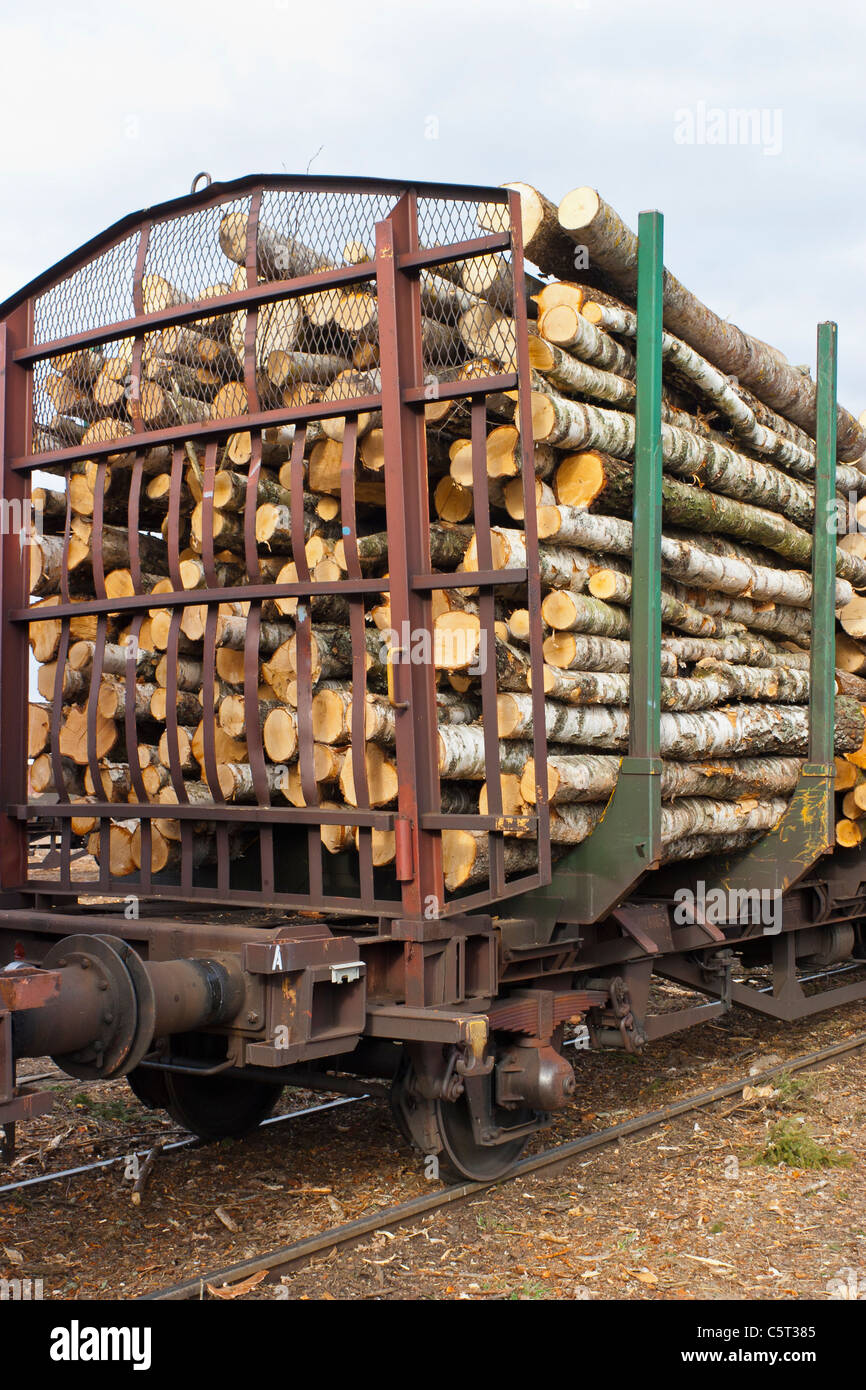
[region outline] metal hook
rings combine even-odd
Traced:
[[[200,180],[205,179],[206,181],[205,188],[209,187],[213,182],[212,175],[206,171],[201,171],[194,176],[189,193],[194,194],[199,191],[198,186]]]

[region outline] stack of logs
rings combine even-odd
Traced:
[[[663,835],[665,862],[743,848],[778,824],[797,781],[808,740],[811,536],[815,463],[815,386],[805,370],[716,316],[666,273],[663,406],[662,675]],[[528,285],[535,502],[539,538],[551,837],[557,855],[590,835],[613,791],[628,742],[630,554],[634,441],[636,238],[592,189],[575,189],[556,207],[528,185],[513,185],[521,193],[525,255],[548,279]],[[30,625],[41,699],[30,708],[30,793],[54,791],[50,705],[62,700],[58,755],[69,796],[82,804],[71,828],[98,857],[103,843],[88,804],[108,800],[119,807],[108,838],[112,874],[126,876],[142,864],[141,826],[121,809],[141,797],[169,805],[179,801],[171,764],[180,765],[190,803],[213,804],[204,754],[204,721],[213,721],[220,797],[232,803],[257,800],[248,754],[244,682],[247,603],[223,603],[217,613],[214,690],[204,690],[205,606],[183,607],[177,661],[177,750],[173,759],[165,723],[172,610],[158,606],[159,593],[207,587],[202,554],[204,451],[188,441],[181,487],[172,487],[170,449],[156,446],[144,455],[136,548],[128,530],[133,454],[115,453],[103,467],[102,566],[107,597],[132,595],[136,562],[154,606],[133,626],[125,616],[109,617],[92,731],[101,784],[96,786],[88,746],[88,707],[98,631],[94,615],[71,619],[63,667],[59,619]],[[485,750],[480,701],[476,508],[491,510],[494,568],[525,565],[524,492],[515,392],[488,397],[487,497],[474,496],[468,407],[434,397],[425,405],[433,570],[466,572],[467,585],[433,592],[433,653],[437,685],[439,766],[443,811],[486,812]],[[139,392],[131,392],[132,346],[56,357],[42,387],[52,417],[38,427],[37,448],[119,439],[136,429],[233,417],[250,408],[243,366],[246,315],[217,314],[146,337]],[[276,303],[260,311],[256,339],[256,409],[374,394],[380,387],[375,286],[367,284]],[[836,742],[840,845],[859,845],[866,822],[866,649],[866,539],[855,528],[862,506],[866,525],[866,424],[839,410],[839,514],[855,522],[837,548]],[[346,578],[340,495],[345,417],[335,416],[306,428],[303,498],[290,488],[292,425],[264,429],[254,524],[261,582],[297,580],[290,512],[302,506],[306,561],[317,582]],[[472,378],[514,369],[516,340],[509,263],[496,254],[421,273],[422,333],[426,366],[434,376]],[[346,599],[327,594],[312,600],[313,752],[321,807],[357,806],[352,762],[352,648]],[[495,654],[502,800],[506,815],[532,814],[540,789],[532,755],[532,702],[526,593],[497,589]],[[276,597],[263,604],[259,636],[259,720],[272,800],[305,805],[298,762],[296,598]],[[371,596],[367,607],[366,772],[371,807],[396,805],[395,712],[387,697],[388,593]],[[239,430],[220,442],[211,510],[219,586],[246,584],[245,522],[252,435]],[[378,413],[359,416],[355,474],[359,559],[365,578],[388,573],[383,430]],[[75,464],[68,482],[70,533],[66,558],[71,599],[93,597],[96,461]],[[44,527],[30,548],[32,600],[43,608],[59,604],[68,500],[60,490],[40,489]],[[246,217],[231,212],[219,226],[227,278],[196,293],[152,274],[142,284],[146,311],[218,295],[246,284]],[[259,280],[309,274],[334,262],[265,226],[258,227]],[[487,877],[487,835],[452,829],[442,834],[447,888],[453,892]],[[151,871],[173,870],[179,859],[180,822],[167,818],[151,822]],[[532,835],[506,838],[506,873],[528,869],[536,859]],[[332,855],[357,848],[355,829],[328,823],[320,836]],[[373,831],[374,865],[387,873],[395,858],[394,832]],[[204,811],[194,843],[197,863],[214,858],[216,839]],[[502,207],[481,207],[478,233],[502,229]],[[138,740],[135,769],[124,733],[131,700]],[[240,812],[228,846],[239,856],[247,846]],[[371,254],[354,241],[344,249],[347,265]],[[134,637],[136,684],[127,689],[128,649]]]

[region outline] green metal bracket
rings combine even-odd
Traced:
[[[658,860],[661,849],[661,791],[660,728],[661,682],[661,577],[662,471],[661,428],[663,299],[663,214],[653,211],[639,214],[637,336],[637,383],[633,504],[629,754],[622,761],[615,790],[594,833],[556,865],[550,885],[512,900],[508,913],[521,921],[521,942],[532,924],[533,944],[549,940],[557,923],[588,923],[605,917]],[[566,928],[556,933],[559,941],[578,934]]]
[[[818,326],[818,355],[815,501],[812,558],[809,753],[786,811],[776,828],[747,850],[715,863],[712,882],[708,879],[706,891],[748,889],[784,892],[805,875],[818,859],[832,848],[834,839],[833,795],[835,774],[834,755],[835,709],[836,420],[837,324],[828,321]]]

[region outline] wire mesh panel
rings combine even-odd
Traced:
[[[549,878],[549,846],[543,788],[531,815],[518,790],[524,772],[546,783],[537,537],[524,299],[513,290],[523,262],[508,194],[490,190],[418,190],[385,184],[277,179],[213,189],[150,215],[33,298],[8,402],[4,481],[15,490],[39,468],[39,527],[25,550],[31,606],[13,605],[6,623],[28,632],[39,668],[31,697],[28,790],[6,783],[7,813],[21,825],[51,807],[60,831],[59,868],[35,867],[2,887],[65,894],[128,894],[427,917],[503,898]],[[500,741],[501,700],[507,691],[519,698],[521,737]]]

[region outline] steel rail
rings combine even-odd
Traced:
[[[205,1298],[207,1285],[230,1285],[263,1271],[271,1277],[329,1250],[348,1246],[369,1235],[463,1201],[518,1178],[535,1174],[611,1143],[658,1126],[680,1116],[732,1096],[755,1079],[748,1075],[599,1131],[520,1160],[506,1176],[485,1182],[469,1182],[446,1187],[430,1196],[426,1195],[344,1224],[292,1244],[139,1297],[136,1301],[176,1301]],[[842,1042],[786,1061],[759,1073],[762,1080],[821,1064],[866,1045],[866,1032]]]
[[[0,1196],[12,1192],[49,1183],[103,1169],[126,1161],[131,1157],[145,1158],[153,1148],[152,1144],[146,1148],[104,1159],[85,1165],[36,1176],[0,1186]],[[373,1095],[372,1090],[369,1095],[344,1097],[280,1115],[267,1117],[257,1128],[283,1123],[309,1115],[369,1099]],[[164,1153],[202,1143],[198,1136],[192,1135],[184,1139],[174,1141],[162,1147],[160,1152]],[[30,1078],[21,1078],[23,1083]]]

